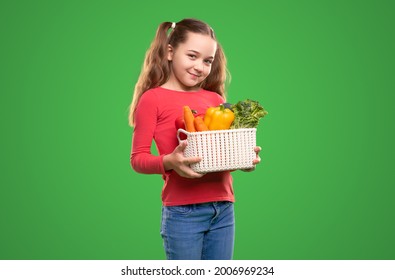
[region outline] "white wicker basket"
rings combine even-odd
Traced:
[[[179,141],[183,141],[180,138],[180,133],[187,135],[187,145],[184,151],[185,157],[193,157],[197,156],[203,158],[200,162],[195,164],[191,164],[191,167],[195,172],[202,173],[214,172],[227,170],[246,169],[254,167],[252,163],[256,156],[254,149],[256,145],[256,128],[248,128],[244,129],[217,130],[197,132],[188,132],[182,129],[177,130],[177,137]]]

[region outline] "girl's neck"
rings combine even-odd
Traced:
[[[188,92],[197,92],[201,90],[201,88],[197,86],[195,87],[184,87],[179,85],[175,85],[175,84],[168,81],[167,82],[161,85],[160,87],[165,89],[177,91]]]

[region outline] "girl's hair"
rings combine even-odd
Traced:
[[[129,119],[129,125],[134,126],[134,116],[137,104],[145,91],[163,84],[169,79],[171,70],[170,65],[171,62],[167,60],[167,53],[169,43],[175,50],[180,43],[184,43],[187,39],[188,32],[208,35],[217,42],[217,47],[210,74],[199,86],[204,89],[216,92],[225,99],[226,95],[225,90],[225,84],[229,75],[226,65],[226,58],[222,49],[215,36],[213,29],[208,25],[200,20],[192,19],[184,19],[176,23],[175,28],[171,29],[173,22],[164,22],[159,25],[155,37],[146,53],[144,63],[139,77],[134,89],[134,93],[132,102],[130,106]]]

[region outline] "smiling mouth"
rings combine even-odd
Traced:
[[[189,74],[195,77],[201,77],[201,75],[188,72]]]

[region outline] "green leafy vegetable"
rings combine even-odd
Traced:
[[[236,104],[232,105],[231,110],[235,113],[235,118],[230,128],[232,129],[243,128],[255,128],[259,125],[259,120],[269,113],[256,101],[247,99],[243,101],[240,101]]]

